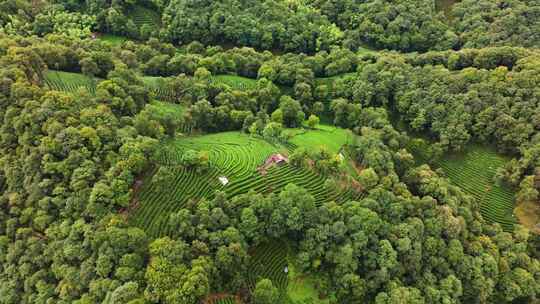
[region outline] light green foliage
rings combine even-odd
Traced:
[[[371,168],[367,168],[363,170],[362,170],[359,175],[359,181],[365,188],[370,189],[377,185],[379,178],[375,171]]]
[[[285,126],[290,127],[297,127],[301,126],[305,118],[305,114],[302,110],[302,106],[298,101],[294,99],[289,96],[285,95],[280,98],[279,108],[283,114],[283,122]]]
[[[450,20],[452,20],[452,9],[454,4],[458,2],[459,1],[453,0],[437,0],[435,1],[436,9],[443,12],[444,12],[445,16]]]
[[[531,175],[530,176],[526,176],[522,181],[519,186],[519,191],[516,198],[518,202],[534,202],[538,199],[539,195],[539,191],[535,188],[535,176]]]
[[[237,0],[217,1],[199,1],[195,2],[183,0],[168,2],[163,14],[164,30],[172,41],[185,43],[193,41],[199,41],[205,44],[214,44],[228,40],[236,45],[245,45],[263,49],[272,50],[277,47],[282,50],[304,52],[306,53],[321,49],[327,50],[335,43],[340,43],[341,31],[321,15],[319,11],[301,1],[258,1],[246,3]]]
[[[307,121],[307,125],[311,128],[314,128],[319,124],[320,120],[318,116],[311,114],[313,115],[310,115]]]
[[[49,9],[46,13],[40,14],[36,16],[36,21],[34,24],[34,30],[39,34],[45,34],[49,33],[64,34],[73,38],[89,38],[96,24],[96,16],[84,14],[77,12],[58,11],[54,9]]]
[[[283,131],[283,128],[281,124],[276,122],[271,122],[266,125],[262,133],[263,137],[271,141],[275,141],[281,139],[281,135]]]
[[[195,304],[210,291],[209,280],[209,274],[212,268],[212,263],[207,257],[200,257],[191,261],[191,263],[186,263],[188,250],[187,244],[166,238],[162,238],[154,241],[150,246],[150,250],[151,260],[147,267],[145,277],[148,283],[146,290],[145,295],[148,300],[171,304],[176,303]]]
[[[457,43],[457,37],[437,14],[433,0],[368,0],[364,1],[344,0],[338,2],[330,0],[323,0],[315,1],[311,0],[315,7],[320,8],[321,12],[343,29],[346,29],[345,44],[351,47],[361,47],[363,42],[375,47],[395,49],[403,51],[420,50],[425,50],[433,48],[448,49]]]
[[[529,17],[533,12],[537,12],[540,4],[537,0],[517,0],[509,1],[508,5],[501,5],[500,2],[488,0],[464,0],[458,2],[453,6],[452,13],[455,30],[460,36],[466,48],[478,48],[495,45],[506,45],[530,47],[538,47],[540,44],[540,39],[536,34],[540,27],[540,20],[537,16],[533,17]]]
[[[255,289],[253,293],[253,304],[271,304],[276,303],[279,299],[279,292],[277,288],[273,285],[271,280],[267,279],[261,279],[257,284]]]

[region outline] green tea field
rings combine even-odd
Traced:
[[[494,177],[498,168],[502,166],[508,159],[498,153],[491,148],[484,146],[474,144],[469,146],[461,153],[448,153],[435,162],[435,167],[441,167],[452,183],[460,187],[466,192],[478,199],[481,204],[481,211],[483,216],[487,221],[499,223],[505,230],[509,231],[513,229],[513,226],[517,221],[513,213],[514,207],[514,193],[507,185],[499,185],[494,181]],[[427,148],[423,146],[411,146],[410,149],[421,162],[426,162],[425,149]]]
[[[273,144],[261,139],[238,132],[225,132],[200,136],[181,137],[165,142],[158,153],[156,169],[160,166],[166,166],[174,172],[175,178],[169,186],[152,182],[151,174],[143,183],[137,202],[137,207],[130,218],[133,224],[142,228],[155,237],[168,234],[167,222],[169,214],[177,211],[190,200],[198,200],[202,198],[212,198],[217,190],[223,191],[229,198],[252,190],[261,193],[278,191],[290,183],[306,188],[315,198],[319,204],[330,200],[343,201],[353,196],[352,191],[339,192],[325,188],[324,183],[327,177],[305,168],[299,168],[286,164],[272,166],[263,174],[256,169],[273,153],[287,154],[291,148]],[[314,148],[320,145],[319,139],[322,131],[335,135],[326,140],[329,151],[336,151],[347,142],[347,131],[329,127],[322,127],[323,129],[308,131],[292,138],[292,142],[299,146]],[[209,169],[200,173],[195,169],[180,166],[182,156],[187,150],[207,151],[209,160]],[[220,182],[219,177],[226,177],[229,182],[225,185]]]
[[[135,24],[139,28],[144,25],[148,25],[154,28],[158,28],[160,25],[160,21],[161,17],[155,10],[138,5],[136,5],[131,11],[129,15]]]
[[[61,71],[48,70],[44,73],[45,83],[50,89],[74,93],[83,88],[87,90],[91,93],[95,93],[96,84],[99,82],[99,79],[93,79],[85,75],[78,73],[65,72]]]

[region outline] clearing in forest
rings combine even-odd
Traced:
[[[447,153],[434,163],[435,167],[442,168],[452,183],[458,186],[468,193],[475,197],[481,204],[481,212],[484,218],[489,222],[495,222],[500,224],[504,230],[509,231],[513,230],[513,225],[517,222],[513,212],[514,208],[514,194],[508,185],[499,185],[493,180],[497,170],[509,160],[498,153],[492,148],[476,144],[470,144],[462,153]],[[426,154],[427,146],[411,145],[409,148],[421,162],[427,162]]]
[[[456,0],[436,0],[435,2],[436,8],[439,12],[440,11],[444,12],[445,16],[450,20],[452,19],[452,8],[455,3],[459,1]]]
[[[138,5],[136,5],[129,14],[129,16],[133,21],[138,28],[140,28],[144,25],[150,26],[154,29],[159,28],[161,23],[161,18],[157,11],[155,10]]]
[[[274,240],[254,247],[250,252],[251,258],[249,268],[250,269],[248,281],[250,290],[253,291],[257,282],[262,279],[270,279],[275,287],[280,291],[283,303],[298,304],[306,303],[319,304],[328,304],[329,300],[325,299],[324,295],[320,294],[320,279],[312,274],[305,274],[300,272],[294,262],[295,252],[287,242],[280,240]]]
[[[130,39],[124,36],[122,36],[111,34],[98,34],[97,38],[101,40],[112,44],[113,46],[117,46],[122,45],[122,44]]]
[[[47,70],[44,75],[45,84],[52,90],[62,91],[67,92],[73,93],[78,91],[83,88],[85,88],[91,93],[95,93],[96,85],[100,80],[95,78],[93,79],[80,73],[62,72],[64,71]]]
[[[95,77],[93,78],[81,73],[76,73],[53,70],[49,70],[44,73],[44,80],[46,85],[52,90],[62,91],[72,93],[74,93],[83,88],[86,88],[88,92],[94,94],[97,86],[99,82],[103,81],[103,79]],[[173,92],[167,88],[166,81],[167,78],[163,77],[158,77],[144,76],[142,79],[144,85],[149,91],[153,93],[156,99],[166,101],[174,101]]]
[[[130,217],[131,223],[144,229],[153,237],[158,237],[169,233],[167,224],[169,215],[180,210],[189,200],[211,199],[218,190],[224,192],[228,198],[253,190],[259,193],[278,192],[290,183],[303,187],[311,193],[318,204],[330,201],[343,201],[353,198],[357,198],[351,190],[339,191],[324,186],[327,176],[306,168],[298,168],[286,163],[279,166],[270,166],[264,175],[257,170],[270,155],[277,153],[288,154],[294,147],[270,143],[261,138],[252,136],[239,132],[225,132],[220,133],[171,139],[163,143],[157,154],[153,170],[145,179],[136,201],[138,206]],[[203,170],[185,165],[184,157],[200,150],[208,154],[208,168]],[[319,137],[319,132],[331,132],[328,126],[322,129],[307,131],[301,134],[300,146],[313,147]],[[333,151],[346,144],[348,131],[335,128],[334,135],[328,137],[332,144],[326,149]],[[152,177],[162,167],[166,167],[172,172],[173,178],[166,182],[158,181]],[[228,182],[224,185],[219,178],[224,176]],[[312,133],[314,139],[308,139]],[[290,141],[295,142],[295,137]]]
[[[212,77],[212,81],[216,83],[225,84],[232,88],[232,89],[237,90],[243,91],[255,89],[257,84],[257,80],[249,78],[236,75],[216,75]]]

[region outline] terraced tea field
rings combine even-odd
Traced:
[[[159,14],[154,10],[138,5],[136,5],[132,10],[129,15],[129,16],[133,21],[138,28],[142,27],[144,25],[148,25],[154,28],[158,29],[161,22],[161,18]]]
[[[73,93],[78,91],[83,88],[87,89],[91,94],[95,93],[96,85],[101,80],[97,79],[93,79],[85,75],[78,73],[65,72],[61,71],[47,70],[44,75],[45,83],[50,89],[60,91],[68,92]]]
[[[156,99],[166,101],[175,101],[175,95],[173,91],[168,88],[166,84],[167,78],[161,77],[146,76],[142,78],[144,84],[147,89],[153,93]]]
[[[203,301],[203,304],[240,304],[239,300],[235,299],[237,298],[233,296],[226,296],[216,299]]]
[[[452,183],[460,187],[466,192],[478,199],[481,204],[481,212],[484,218],[489,222],[497,222],[507,231],[511,231],[514,225],[517,221],[513,214],[514,206],[514,193],[508,186],[496,184],[493,179],[498,168],[509,160],[490,148],[478,145],[471,145],[462,153],[447,154],[435,163],[435,166],[442,168],[449,178]],[[411,146],[410,148],[418,159],[424,162],[426,161],[425,154],[425,147],[415,147]]]
[[[154,112],[158,113],[161,117],[176,117],[181,118],[186,110],[186,107],[182,105],[167,102],[157,101],[159,100],[154,100],[145,106],[148,107],[153,107]],[[190,134],[193,130],[193,124],[189,123],[182,123],[177,131],[186,134]]]
[[[190,200],[198,200],[204,198],[211,199],[217,190],[223,191],[230,198],[240,194],[246,193],[251,190],[261,193],[268,193],[282,190],[288,183],[293,183],[306,189],[313,195],[317,203],[321,204],[327,201],[335,201],[342,202],[357,196],[351,191],[339,191],[330,190],[324,187],[326,177],[306,168],[298,168],[285,164],[269,168],[263,175],[257,169],[272,153],[289,153],[288,148],[278,145],[271,144],[264,140],[238,132],[225,132],[201,136],[181,137],[165,142],[158,153],[156,167],[167,166],[174,172],[175,179],[168,185],[160,185],[152,183],[151,175],[144,181],[140,193],[137,198],[138,206],[130,218],[131,223],[146,230],[149,235],[156,237],[169,234],[167,222],[170,214],[179,210]],[[204,172],[198,172],[194,169],[188,169],[180,166],[181,156],[189,149],[199,151],[207,151],[209,158],[210,168]],[[336,146],[345,144],[344,136],[334,138]],[[219,176],[228,178],[228,182],[225,186],[218,180]],[[307,131],[314,134],[318,136],[316,131]],[[335,133],[347,132],[343,130]]]
[[[342,79],[348,77],[352,77],[356,75],[356,72],[348,72],[350,73],[345,73],[334,76],[316,78],[315,81],[316,85],[326,85],[329,87],[330,91],[332,91],[333,83],[337,80]]]
[[[270,279],[275,287],[277,287],[284,299],[286,296],[288,281],[288,263],[287,258],[289,249],[287,243],[279,240],[273,240],[275,241],[259,245],[250,252],[251,257],[249,269],[250,269],[248,281],[249,283],[249,288],[253,291],[257,282],[262,279]]]
[[[248,279],[249,289],[253,291],[257,282],[262,279],[270,279],[275,287],[280,291],[281,297],[280,303],[295,304],[302,304],[306,303],[319,304],[328,304],[328,299],[319,299],[319,291],[316,287],[318,278],[311,275],[306,275],[297,271],[296,267],[293,262],[295,254],[285,241],[279,240],[273,240],[269,242],[253,247],[249,252],[251,257],[250,261]]]
[[[86,88],[90,93],[94,94],[97,84],[103,79],[97,78],[93,79],[85,75],[80,73],[65,72],[61,71],[49,70],[44,74],[45,83],[50,89],[73,93],[82,88]],[[174,93],[166,87],[166,78],[158,77],[144,76],[142,79],[145,86],[149,91],[153,93],[156,99],[166,101],[174,101]]]

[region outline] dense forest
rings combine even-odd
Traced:
[[[210,304],[347,304],[540,303],[540,0],[451,0],[445,12],[435,0],[170,0],[152,1],[0,0],[0,303],[149,304],[153,303]]]

